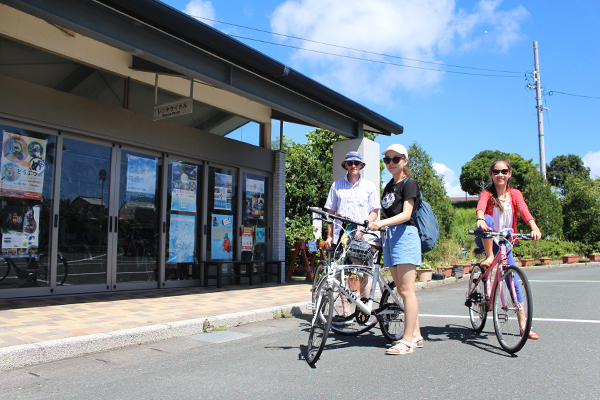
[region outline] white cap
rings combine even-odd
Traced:
[[[406,149],[403,145],[399,144],[392,144],[385,150],[380,154],[385,155],[389,151],[394,151],[401,155],[404,155],[408,160],[408,153]]]

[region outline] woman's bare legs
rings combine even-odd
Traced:
[[[415,289],[416,267],[412,264],[400,264],[390,268],[391,273],[400,295],[403,301],[405,310],[405,328],[402,341],[403,340],[409,343],[413,343],[414,338],[420,338],[421,334],[419,325],[418,312],[418,304]]]

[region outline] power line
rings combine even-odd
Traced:
[[[278,33],[260,29],[221,21],[199,16],[192,16],[192,17],[218,23],[255,31],[304,41],[348,50],[386,57],[393,58],[429,64],[458,68],[495,72],[515,74],[523,75],[523,72],[489,69],[448,64],[437,62],[419,60],[381,53],[373,52],[329,43],[312,40],[295,36]],[[261,40],[247,38],[238,36],[230,35],[231,36],[250,40],[261,41]],[[288,46],[284,46],[303,50],[307,50],[299,47]],[[278,45],[278,44],[266,41],[263,41],[264,43]],[[333,53],[320,52],[324,54],[331,54]]]
[[[234,35],[229,35],[236,38],[260,42],[277,46],[292,48],[300,50],[334,56],[338,57],[351,59],[387,65],[418,69],[438,72],[459,74],[464,75],[493,77],[514,78],[522,78],[519,76],[485,74],[443,70],[423,67],[405,65],[382,61],[344,55],[303,48],[295,46],[281,44],[245,37]]]
[[[593,96],[589,96],[573,94],[556,91],[549,91],[547,95],[552,96],[554,93],[566,95],[577,97],[589,98],[594,99],[600,99],[600,97]]]

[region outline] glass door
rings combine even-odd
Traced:
[[[53,200],[57,136],[28,129],[0,124],[0,136],[3,144],[0,150],[0,224],[2,238],[0,268],[0,298],[12,292],[17,296],[21,294],[48,294],[51,286],[64,283],[62,278],[53,278],[52,263],[50,257],[51,252],[52,208]]]
[[[111,282],[114,289],[123,289],[120,285],[125,284],[125,288],[130,288],[129,283],[137,283],[135,287],[157,287],[159,268],[158,260],[159,250],[159,239],[160,195],[159,179],[162,168],[162,158],[158,155],[151,155],[124,149],[120,149],[117,159],[117,189],[115,195],[115,208],[111,214],[115,220],[116,244],[116,268]]]
[[[168,159],[167,182],[166,242],[167,248],[165,260],[164,281],[191,280],[198,280],[198,285],[200,277],[199,261],[200,249],[199,230],[201,223],[200,215],[202,194],[198,191],[201,186],[202,166],[194,163],[172,159]]]
[[[267,202],[268,196],[268,179],[263,176],[247,173],[243,173],[242,178],[243,189],[242,194],[243,204],[241,250],[242,260],[266,260],[267,214],[268,206]]]
[[[234,260],[235,248],[236,242],[234,233],[234,229],[237,222],[235,218],[237,207],[236,199],[237,175],[235,170],[211,166],[208,169],[208,193],[207,203],[208,239],[206,245],[206,258],[209,260]]]
[[[101,285],[103,289],[107,289],[108,269],[108,256],[109,195],[111,184],[111,168],[112,146],[72,139],[63,137],[58,223],[57,279],[61,279],[66,274],[63,286],[86,285]]]

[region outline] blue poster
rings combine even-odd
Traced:
[[[233,259],[233,248],[232,244],[233,234],[233,216],[229,215],[211,214],[211,243],[212,259],[224,259],[229,260]]]
[[[154,208],[155,202],[157,171],[157,159],[140,157],[129,154],[127,154],[127,175],[126,198],[126,203],[138,203],[133,206],[144,206]]]
[[[168,263],[190,263],[194,262],[195,236],[195,216],[171,214],[170,219],[169,248],[169,254]]]
[[[262,180],[250,179],[246,179],[246,191],[245,189],[246,197],[246,205],[245,210],[247,219],[264,219],[265,196],[264,195],[264,177]]]
[[[228,210],[231,211],[232,209],[232,176],[225,174],[215,173],[214,198],[214,209]]]
[[[193,165],[189,165],[177,162],[172,163],[172,191],[171,210],[176,211],[181,211],[196,212],[197,175],[198,171],[198,167]]]
[[[265,242],[265,228],[256,227],[256,237],[255,242],[257,243],[261,243]]]

